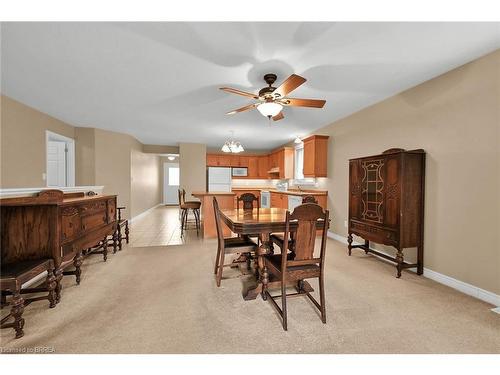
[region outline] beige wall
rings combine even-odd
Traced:
[[[96,185],[95,180],[95,128],[89,128],[75,127],[75,184],[78,186],[86,186]]]
[[[180,179],[181,188],[186,189],[186,200],[192,200],[191,193],[194,191],[206,191],[206,145],[193,143],[180,143],[179,148],[179,157]]]
[[[130,135],[92,128],[74,127],[5,96],[1,96],[1,109],[1,188],[40,187],[47,185],[41,176],[46,170],[46,150],[45,131],[48,130],[75,139],[75,185],[104,185],[104,193],[118,194],[118,205],[128,207],[123,216],[131,218],[161,202],[160,159],[158,155],[143,153],[143,144]]]
[[[348,214],[348,159],[379,153],[389,148],[398,147],[409,149],[424,148],[427,154],[425,221],[425,267],[438,272],[496,293],[500,293],[500,166],[500,93],[500,50],[438,77],[321,129],[315,133],[330,135],[328,179],[320,179],[320,187],[329,189],[329,206],[332,218],[332,231],[345,236],[346,230],[344,223]]]
[[[4,188],[27,187],[42,187],[47,185],[42,176],[46,169],[46,130],[54,132],[71,138],[75,138],[74,127],[3,95],[0,102],[1,110],[1,127],[1,177],[0,186]]]
[[[144,153],[136,149],[132,149],[131,156],[131,179],[132,187],[131,191],[132,211],[132,216],[135,216],[158,204],[162,201],[161,190],[162,188],[160,156]]]

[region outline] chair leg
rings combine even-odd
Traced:
[[[126,243],[129,244],[129,224],[128,220],[126,220],[125,225],[125,233]]]
[[[326,324],[326,313],[325,298],[324,285],[324,281],[323,274],[321,274],[319,278],[320,299],[321,311],[321,319],[324,324]]]
[[[200,213],[198,209],[195,209],[194,212],[196,224],[197,236],[199,236],[200,226]]]
[[[180,218],[181,226],[181,237],[183,236],[184,232],[184,227],[185,211],[187,211],[183,209],[181,213],[181,220]]]
[[[281,284],[282,304],[282,320],[283,328],[286,332],[287,330],[287,311],[286,292],[286,281],[284,280],[283,279]]]
[[[220,251],[221,251],[219,246],[218,246],[216,258],[215,259],[214,274],[217,274],[219,266]]]
[[[12,303],[11,313],[14,320],[13,327],[16,332],[16,339],[22,337],[24,334],[23,328],[25,322],[23,317],[22,319],[22,315],[24,311],[24,300],[20,294],[20,290],[16,290],[13,296]]]
[[[121,252],[122,248],[122,239],[121,226],[119,223],[117,226],[118,245],[118,248]]]
[[[221,249],[219,259],[217,274],[216,279],[217,287],[220,287],[221,281],[222,279],[223,267],[225,259],[225,254],[223,249]]]
[[[54,269],[49,269],[47,272],[47,278],[46,280],[48,292],[49,308],[54,308],[55,307],[57,303],[56,298],[56,289],[57,285],[56,278],[54,274]]]

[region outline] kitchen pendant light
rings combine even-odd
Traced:
[[[282,105],[274,102],[264,102],[266,103],[259,104],[257,107],[258,111],[264,116],[271,118],[279,114],[281,111],[283,107]]]

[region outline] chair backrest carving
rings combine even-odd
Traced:
[[[310,195],[305,195],[307,196],[303,196],[302,201],[302,203],[313,203],[317,204],[318,202],[316,198],[314,196]]]
[[[256,208],[260,207],[259,206],[259,198],[257,197],[252,193],[245,193],[243,194],[237,198],[237,207],[239,210],[240,206],[240,202],[243,202],[243,209],[253,209],[254,207],[254,202],[256,202]]]
[[[296,223],[297,225],[294,235],[295,244],[294,247],[295,256],[294,260],[287,260],[286,251],[282,258],[282,266],[284,270],[288,266],[311,264],[319,264],[322,268],[326,244],[326,238],[329,220],[329,210],[324,211],[320,206],[314,203],[304,203],[294,209],[293,213],[287,212],[286,219],[285,236],[284,234],[285,241],[284,248],[288,248],[289,235],[291,223]],[[319,258],[314,258],[314,251],[316,236],[317,224],[320,219],[323,223],[322,228],[321,253]]]

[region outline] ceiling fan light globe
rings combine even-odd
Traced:
[[[259,104],[257,107],[258,110],[263,116],[268,117],[273,117],[280,113],[283,107],[283,106],[277,103],[271,102],[264,102],[266,103]]]

